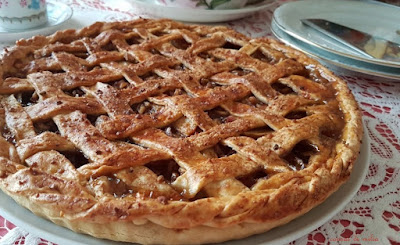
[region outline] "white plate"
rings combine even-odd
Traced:
[[[302,51],[310,56],[314,58],[320,59],[323,63],[330,64],[341,68],[366,74],[390,79],[397,79],[391,81],[400,81],[400,68],[391,67],[378,65],[365,62],[355,59],[349,58],[330,52],[324,50],[309,44],[293,37],[289,35],[283,30],[278,26],[274,20],[272,20],[271,25],[271,30],[274,35],[279,39],[286,44]]]
[[[17,40],[23,38],[29,38],[36,35],[47,35],[52,33],[63,23],[71,18],[73,11],[68,5],[61,3],[52,1],[48,1],[47,11],[48,15],[48,21],[46,25],[40,26],[35,28],[24,30],[20,30],[12,31],[6,30],[0,27],[0,42],[10,42],[14,43]]]
[[[365,130],[360,155],[356,162],[350,178],[343,186],[323,203],[304,215],[283,226],[274,229],[268,232],[243,239],[235,241],[230,241],[222,244],[231,245],[245,245],[249,244],[258,245],[279,245],[288,243],[307,234],[330,220],[335,215],[342,210],[357,192],[362,184],[367,173],[370,160],[370,146],[369,139]],[[16,225],[44,239],[63,245],[122,245],[128,243],[115,242],[99,239],[85,235],[76,233],[37,216],[17,204],[0,190],[0,200],[1,206],[0,213],[2,216]]]
[[[395,32],[400,29],[399,25],[400,21],[400,9],[389,5],[371,2],[359,1],[337,0],[333,1],[321,0],[307,0],[303,1],[298,1],[285,4],[276,9],[273,17],[279,27],[290,35],[304,42],[329,52],[349,58],[355,59],[373,64],[377,64],[385,66],[400,67],[400,62],[371,58],[361,55],[337,41],[301,23],[300,19],[311,18],[322,18],[380,37],[399,43],[400,43],[400,36]]]
[[[274,4],[274,0],[267,0],[257,4],[251,5],[245,7],[240,9],[218,10],[199,9],[195,9],[175,7],[166,7],[155,3],[155,0],[129,0],[143,11],[147,14],[157,16],[157,17],[168,18],[180,21],[191,22],[196,22],[207,23],[228,21],[242,18],[252,14],[258,11],[266,9],[270,7]]]

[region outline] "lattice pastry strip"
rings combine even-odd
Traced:
[[[52,150],[50,151],[42,151],[26,159],[27,165],[51,175],[61,178],[73,181],[81,181],[84,183],[85,181],[76,169],[66,157],[62,154],[57,151]],[[70,151],[73,152],[73,150]]]
[[[12,94],[10,97],[3,98],[1,102],[5,111],[6,117],[5,115],[5,120],[8,128],[13,136],[13,140],[17,142],[25,138],[30,138],[35,136],[34,128],[32,122],[30,118],[22,107],[15,98]]]

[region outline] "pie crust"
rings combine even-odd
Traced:
[[[345,82],[310,57],[275,40],[263,38],[253,39],[223,26],[185,25],[174,21],[138,19],[133,21],[108,23],[97,23],[79,30],[64,30],[47,37],[40,36],[18,41],[16,46],[4,51],[0,65],[0,186],[3,192],[36,214],[75,231],[113,240],[150,244],[193,244],[219,242],[247,237],[286,223],[303,214],[322,202],[348,179],[360,149],[362,126],[360,110]]]

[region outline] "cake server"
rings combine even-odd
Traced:
[[[302,19],[301,22],[316,30],[336,40],[350,48],[361,55],[367,56],[369,58],[386,59],[394,61],[400,61],[400,44],[395,42],[390,41],[380,37],[374,36],[364,32],[332,22],[328,20],[324,19]]]

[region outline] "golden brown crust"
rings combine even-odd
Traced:
[[[185,25],[169,20],[150,20],[140,19],[135,21],[95,24],[80,30],[65,30],[48,37],[37,37],[20,41],[3,55],[0,65],[1,120],[0,155],[0,186],[3,191],[37,214],[77,231],[108,239],[145,243],[163,243],[180,244],[217,242],[249,236],[288,222],[319,204],[348,179],[359,151],[362,132],[361,116],[356,102],[344,81],[307,56],[274,40],[266,39],[251,39],[228,28]]]

